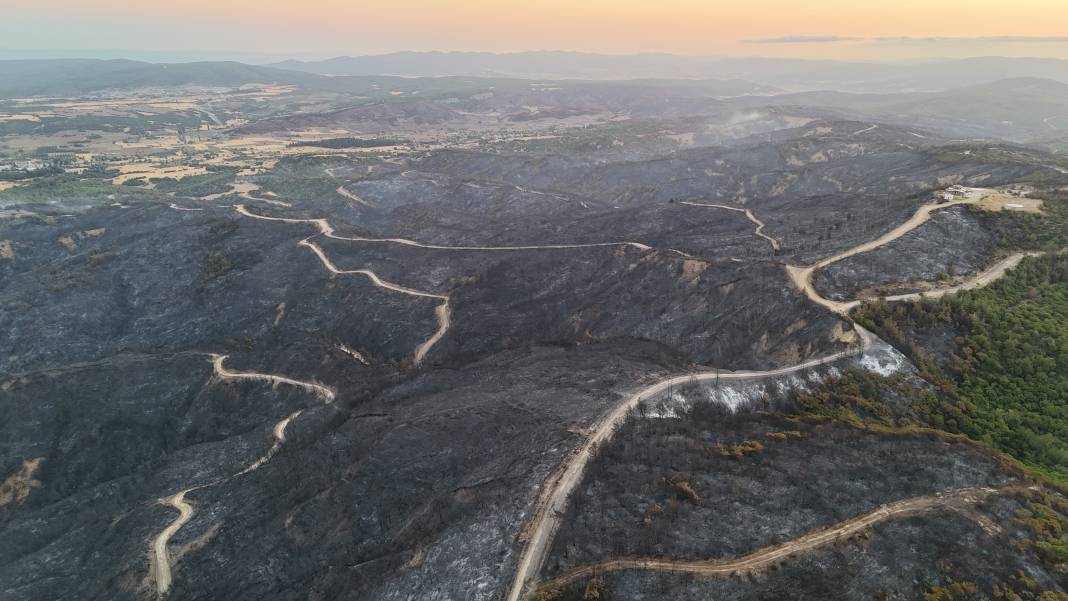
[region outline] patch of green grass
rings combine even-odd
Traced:
[[[40,178],[0,192],[0,207],[22,204],[46,204],[69,210],[80,210],[117,201],[125,201],[142,198],[154,198],[158,195],[146,190],[113,185],[109,179],[68,174],[62,174]]]
[[[184,177],[180,179],[154,179],[155,189],[160,192],[167,193],[172,192],[180,196],[200,197],[227,192],[234,181],[238,170],[234,168],[216,168],[204,174]]]

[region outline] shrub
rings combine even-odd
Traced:
[[[227,257],[221,253],[212,252],[206,257],[205,264],[205,280],[210,280],[220,276],[228,272],[234,267],[234,263]]]
[[[606,590],[604,582],[599,578],[592,578],[586,586],[583,596],[583,601],[604,601],[606,598]]]
[[[716,448],[721,456],[734,459],[740,459],[749,454],[757,454],[763,452],[764,448],[763,444],[757,441],[747,440],[737,444],[726,446],[717,444]]]
[[[700,500],[699,496],[694,490],[688,481],[680,480],[666,480],[670,487],[680,499],[696,503]]]

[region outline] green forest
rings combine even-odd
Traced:
[[[1015,270],[992,286],[938,299],[902,304],[890,304],[878,301],[861,306],[855,313],[856,320],[905,352],[938,391],[937,400],[927,399],[915,410],[928,425],[982,440],[1062,482],[1068,482],[1068,255],[1056,254],[1027,259]]]

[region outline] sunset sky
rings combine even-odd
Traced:
[[[179,0],[160,2],[116,0],[5,0],[0,25],[0,47],[14,49],[214,51],[220,53],[261,53],[272,56],[299,55],[371,54],[405,50],[457,50],[480,51],[565,50],[614,53],[663,52],[697,55],[751,55],[878,60],[987,55],[1068,57],[1068,0],[809,0],[374,0]]]

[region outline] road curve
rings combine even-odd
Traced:
[[[298,245],[306,247],[313,251],[327,270],[336,275],[364,275],[376,286],[392,291],[413,296],[448,300],[449,296],[443,294],[419,290],[384,280],[372,271],[367,269],[342,270],[336,266],[321,247],[307,239],[299,241]]]
[[[661,558],[621,558],[605,560],[580,566],[544,583],[544,587],[562,586],[581,579],[613,571],[628,570],[666,571],[712,577],[726,577],[745,574],[771,567],[797,554],[808,552],[837,542],[884,521],[944,509],[960,510],[970,508],[993,495],[1008,492],[1017,488],[1010,486],[1001,489],[987,488],[971,488],[950,490],[932,495],[917,497],[886,504],[873,511],[823,529],[818,529],[786,543],[765,547],[746,555],[732,559],[702,560],[676,560]]]
[[[267,452],[250,465],[230,477],[182,490],[174,495],[159,500],[160,503],[175,508],[179,513],[178,517],[154,538],[151,545],[155,578],[158,596],[162,598],[168,592],[172,582],[172,564],[168,548],[169,541],[192,517],[194,512],[191,504],[184,497],[191,492],[213,486],[227,480],[247,474],[258,469],[271,460],[285,442],[285,431],[289,423],[301,414],[303,410],[298,410],[277,423],[272,430],[275,441]]]
[[[413,355],[413,360],[415,365],[421,364],[426,355],[433,346],[439,342],[451,326],[451,308],[449,299],[445,298],[443,302],[435,309],[435,315],[438,321],[439,326],[437,331],[428,339],[417,347]]]
[[[1016,253],[1004,258],[959,284],[952,286],[913,293],[893,295],[882,297],[886,302],[901,302],[940,298],[950,294],[984,287],[996,281],[1005,275],[1008,271],[1017,267],[1024,258],[1043,256],[1045,252],[1029,252],[1025,253]],[[856,300],[844,304],[849,311],[864,301]]]
[[[300,388],[310,392],[328,403],[332,402],[337,394],[330,388],[318,383],[302,381],[283,376],[254,372],[242,372],[229,370],[223,365],[227,355],[211,353],[212,362],[215,376],[224,380],[246,380],[261,381],[276,385],[283,384]]]
[[[236,477],[249,473],[258,469],[270,461],[279,450],[285,442],[285,431],[291,421],[299,416],[304,410],[297,410],[277,423],[274,427],[272,431],[275,441],[267,452],[253,463],[233,476]]]
[[[444,246],[424,244],[410,240],[399,238],[370,238],[338,236],[327,218],[303,219],[272,217],[258,214],[251,211],[243,204],[237,204],[234,208],[240,214],[251,218],[288,223],[312,224],[322,236],[338,240],[374,243],[390,243],[435,250],[470,251],[514,251],[537,250],[572,249],[618,246],[629,246],[643,251],[652,250],[649,246],[636,242],[614,242],[566,245],[521,246]],[[451,324],[451,310],[450,297],[445,294],[422,291],[384,280],[372,271],[367,269],[343,270],[336,266],[321,247],[309,239],[304,239],[299,244],[313,251],[327,270],[336,275],[362,275],[370,279],[374,285],[396,292],[416,296],[440,299],[442,302],[435,311],[438,328],[430,338],[416,348],[413,354],[413,361],[415,365],[421,364],[427,354],[446,334]]]
[[[179,492],[162,500],[160,502],[177,509],[180,515],[153,539],[152,544],[157,592],[160,597],[164,596],[170,588],[172,580],[170,557],[167,545],[171,537],[189,521],[193,514],[192,506],[185,499],[185,495],[195,489],[191,488]]]
[[[735,380],[783,375],[828,363],[870,348],[876,336],[854,322],[854,327],[862,340],[859,347],[793,366],[764,372],[706,372],[669,378],[646,388],[627,398],[602,420],[580,448],[566,459],[564,464],[543,485],[543,490],[525,530],[528,534],[506,601],[520,601],[527,586],[537,576],[564,513],[569,495],[578,484],[595,447],[610,438],[615,428],[639,402],[672,386],[692,381]],[[848,319],[848,313],[858,302],[839,302],[824,298],[814,289],[811,280],[815,270],[854,255],[872,250],[899,238],[927,221],[933,211],[961,204],[970,204],[980,201],[975,190],[970,190],[967,198],[946,203],[923,205],[904,223],[876,239],[822,260],[808,267],[785,266],[790,278],[811,300]],[[970,282],[954,287],[954,291],[994,280],[1021,260],[1010,257]],[[898,300],[906,300],[912,295],[902,295]],[[719,208],[739,209],[722,205],[715,205]]]
[[[763,371],[710,371],[681,375],[665,379],[642,389],[628,397],[614,408],[596,427],[580,448],[566,459],[562,470],[556,471],[555,480],[545,482],[545,493],[536,504],[533,514],[528,522],[531,526],[523,553],[518,564],[514,581],[506,601],[519,601],[527,585],[536,578],[566,509],[568,498],[580,482],[586,466],[593,456],[595,449],[610,438],[617,427],[640,402],[653,397],[672,387],[692,382],[713,381],[740,381],[784,375],[821,366],[864,351],[873,344],[875,336],[858,325],[854,325],[862,343],[856,347],[789,367]]]
[[[856,301],[844,302],[823,298],[815,289],[812,282],[814,272],[829,265],[853,256],[874,250],[900,238],[928,221],[932,212],[958,205],[976,203],[982,198],[970,196],[964,199],[937,204],[922,204],[908,220],[876,239],[823,259],[814,264],[805,267],[789,265],[785,266],[787,273],[796,286],[812,301],[839,315],[845,315],[860,302]]]
[[[374,285],[391,291],[418,297],[440,299],[441,303],[435,310],[435,314],[438,324],[438,329],[424,342],[417,347],[413,354],[413,361],[415,365],[421,364],[426,355],[433,346],[444,337],[451,325],[451,312],[450,297],[446,295],[418,290],[383,280],[375,273],[367,269],[341,270],[330,260],[321,247],[306,239],[301,241],[300,245],[310,248],[330,272],[337,275],[362,275],[368,278]]]
[[[438,328],[430,338],[415,349],[412,359],[417,366],[421,363],[429,351],[447,332],[451,324],[451,308],[449,295],[419,290],[384,280],[372,271],[367,269],[343,270],[337,267],[320,246],[308,239],[304,239],[298,243],[314,252],[326,269],[336,275],[362,275],[368,278],[374,285],[387,290],[412,296],[438,299],[443,301],[434,312],[438,323]],[[301,223],[314,225],[321,235],[338,239],[345,239],[333,235],[334,230],[327,219],[295,219],[264,216],[249,211],[244,205],[239,204],[234,206],[238,213],[251,218],[288,223]]]
[[[718,208],[738,212],[744,213],[749,220],[757,226],[753,234],[767,240],[775,251],[781,250],[780,242],[776,239],[763,233],[766,224],[760,220],[748,209],[718,204],[711,204],[686,201],[680,201],[679,204],[691,206]]]
[[[169,541],[193,516],[193,507],[185,498],[187,494],[245,475],[260,468],[272,459],[286,441],[285,432],[289,424],[301,414],[304,410],[297,410],[276,423],[272,430],[274,441],[266,453],[245,468],[229,476],[185,489],[171,496],[160,499],[160,503],[175,509],[180,513],[167,527],[154,537],[151,543],[152,561],[158,596],[162,599],[169,590],[172,582],[172,563],[168,548]],[[283,384],[297,387],[312,393],[327,404],[332,403],[336,395],[332,389],[317,383],[301,381],[283,376],[253,372],[239,372],[226,369],[223,364],[227,356],[209,352],[213,367],[214,376],[221,379],[242,379],[267,382],[273,385]]]
[[[1042,256],[1044,252],[1014,253],[998,261],[986,269],[970,277],[959,284],[925,291],[848,301],[836,301],[823,297],[816,292],[810,281],[803,289],[809,299],[840,315],[846,315],[866,300],[875,300],[879,298],[887,302],[902,302],[941,298],[949,294],[985,287],[1003,277],[1008,271],[1017,267],[1024,258]],[[795,283],[801,286],[799,268],[787,265],[786,269]]]

